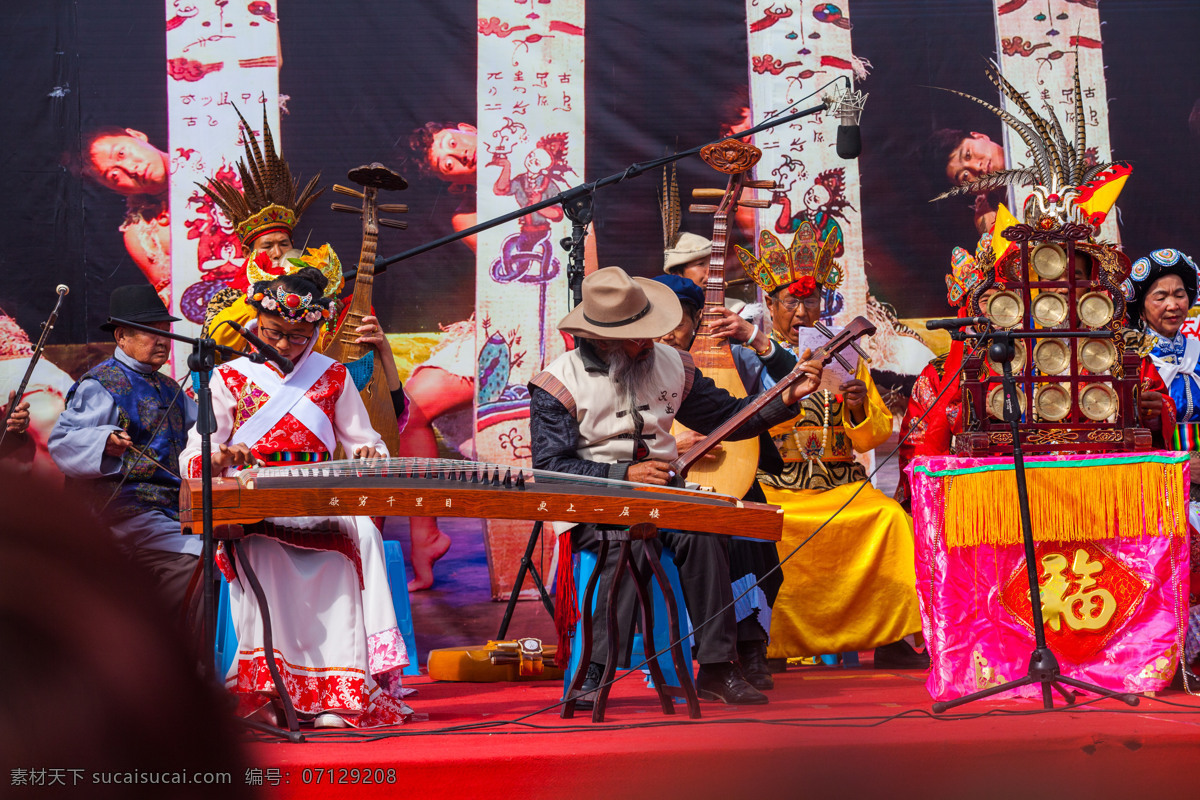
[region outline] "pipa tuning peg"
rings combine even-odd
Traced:
[[[744,199],[739,202],[740,206],[755,208],[767,208],[771,206],[771,201],[766,199]]]
[[[715,214],[719,206],[706,204],[691,204],[689,207],[689,211],[693,213],[702,213]]]
[[[725,193],[725,189],[709,188],[696,188],[692,190],[692,196],[699,199],[706,198],[719,198],[723,197]]]
[[[409,224],[405,221],[385,219],[379,219],[377,224],[387,227],[402,229],[406,229]]]
[[[361,215],[363,209],[340,203],[332,203],[330,207],[332,210],[341,212],[358,214]]]
[[[377,209],[382,212],[389,213],[407,213],[409,209],[408,204],[385,203],[387,204],[378,204]]]
[[[748,188],[759,189],[767,189],[772,190],[776,188],[778,184],[773,180],[752,180],[744,182],[744,186]]]
[[[407,188],[408,183],[400,174],[378,162],[374,162],[368,165],[364,165],[351,170],[346,174],[349,180],[361,186],[387,190],[402,190]]]
[[[352,188],[336,184],[332,187],[334,192],[361,199],[365,197],[364,193]]]

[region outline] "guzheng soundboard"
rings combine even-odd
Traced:
[[[213,521],[217,524],[244,524],[277,517],[365,516],[422,516],[554,521],[630,526],[647,522],[658,527],[778,541],[782,533],[783,511],[777,506],[750,502],[709,492],[597,478],[476,462],[436,459],[391,458],[387,459],[331,461],[315,465],[251,468],[232,478],[213,478]],[[201,480],[185,479],[180,490],[180,517],[183,528],[199,533]]]

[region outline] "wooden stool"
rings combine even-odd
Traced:
[[[670,585],[654,548],[648,543],[657,537],[657,527],[648,523],[642,523],[627,529],[600,529],[596,532],[602,540],[596,568],[589,579],[582,600],[582,645],[580,661],[561,710],[561,719],[573,718],[576,703],[591,660],[592,639],[592,607],[596,588],[606,560],[611,542],[619,542],[620,549],[612,583],[609,589],[606,625],[609,649],[605,668],[592,710],[592,722],[602,722],[620,650],[620,636],[617,623],[616,601],[621,584],[627,573],[634,579],[634,586],[642,617],[643,648],[648,668],[664,714],[675,714],[673,698],[685,698],[690,719],[698,719],[700,715],[698,699],[692,682],[683,680],[683,676],[691,674],[690,664],[685,663],[681,646],[678,611]],[[631,559],[631,545],[634,540],[641,541],[650,568],[662,591],[667,608],[672,657],[681,686],[668,686],[656,660],[651,617],[651,602],[645,587],[648,578]]]

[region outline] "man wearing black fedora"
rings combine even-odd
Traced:
[[[687,353],[653,341],[673,330],[681,321],[683,311],[674,291],[661,283],[630,276],[618,267],[607,267],[589,275],[583,282],[582,303],[560,322],[559,329],[576,337],[578,348],[559,357],[531,381],[531,431],[534,468],[596,477],[662,485],[678,482],[668,465],[678,454],[671,430],[674,419],[700,433],[710,433],[754,399],[736,399],[701,374]],[[737,664],[736,625],[725,537],[661,530],[654,545],[673,549],[688,612],[696,628],[697,692],[701,698],[733,704],[764,704],[768,698],[746,681]],[[804,364],[805,377],[768,403],[729,438],[749,438],[798,415],[797,401],[820,385],[821,364]],[[598,687],[608,650],[605,625],[608,589],[615,570],[617,554],[613,549],[602,568],[594,619],[592,659],[583,688],[585,695]],[[633,587],[624,583],[616,601],[620,641],[630,643],[635,611]],[[571,549],[599,550],[596,525],[584,524],[570,530]],[[640,547],[633,551],[648,575]],[[589,695],[578,706],[591,707]],[[560,636],[565,626],[559,618]]]
[[[159,372],[170,354],[169,338],[109,322],[100,327],[113,336],[116,346],[113,356],[89,370],[68,392],[66,406],[50,435],[49,452],[65,475],[88,489],[98,515],[111,529],[121,547],[154,578],[171,614],[181,614],[201,551],[199,537],[181,535],[178,510],[180,480],[178,457],[186,442],[187,429],[196,421],[196,405],[173,380]],[[171,316],[151,285],[117,286],[110,298],[110,318],[135,322],[164,331],[178,318]]]

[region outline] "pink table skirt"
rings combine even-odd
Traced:
[[[1057,657],[1063,674],[1116,691],[1135,692],[1158,691],[1170,683],[1182,649],[1189,569],[1187,538],[1187,454],[1151,453],[1030,457],[1026,462],[1047,644]],[[927,687],[934,700],[949,700],[1025,675],[1035,642],[1011,458],[918,457],[907,468],[913,493],[917,585],[924,633],[932,664]],[[998,696],[1041,697],[1036,684]]]

